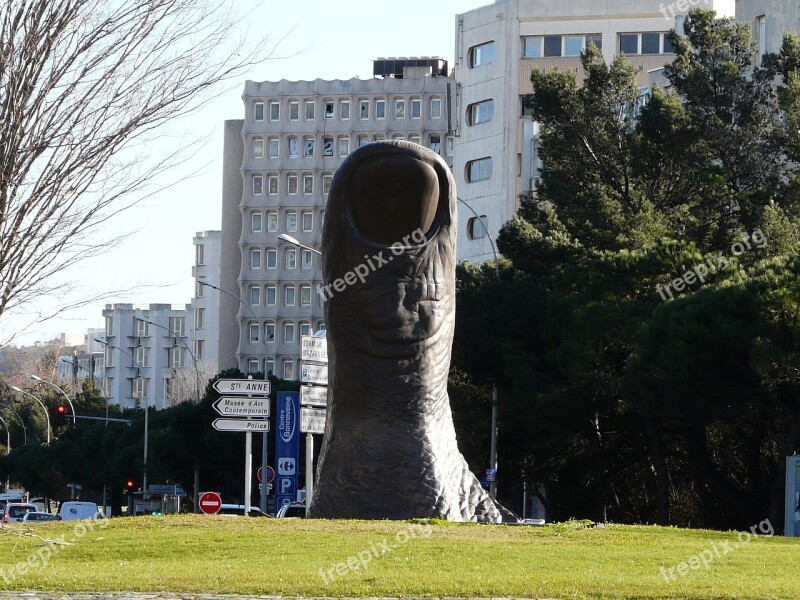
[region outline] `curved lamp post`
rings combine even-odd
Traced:
[[[26,396],[29,396],[35,400],[41,407],[44,413],[46,418],[47,428],[47,445],[50,444],[52,428],[50,422],[49,413],[45,406],[39,398],[32,394],[23,390],[16,386],[10,385],[9,388]]]
[[[0,406],[3,406],[7,408],[12,412],[13,412],[16,417],[19,421],[23,429],[24,441],[23,445],[27,445],[27,428],[24,423],[24,422],[19,414],[11,404],[1,403],[0,402]]]
[[[73,419],[73,426],[77,425],[76,424],[76,415],[73,403],[69,397],[63,389],[57,385],[49,381],[43,379],[35,375],[27,375],[28,378],[34,381],[48,385],[52,387],[61,393],[66,399],[70,407],[72,413]]]
[[[312,247],[303,244],[293,237],[287,234],[280,234],[276,237],[280,240],[300,247],[308,250],[317,254],[321,256],[322,252]]]

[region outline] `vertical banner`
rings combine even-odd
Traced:
[[[297,496],[298,478],[297,469],[299,462],[299,392],[277,392],[276,437],[276,476],[275,480],[276,504],[276,512],[281,506],[296,500]]]
[[[787,537],[800,537],[800,456],[787,457],[786,466],[786,495],[785,522],[784,535]]]

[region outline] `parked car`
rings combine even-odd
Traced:
[[[306,507],[304,501],[295,501],[281,506],[276,514],[276,518],[305,518],[306,514]]]
[[[96,503],[83,501],[67,501],[62,504],[58,514],[64,521],[72,520],[105,518]]]
[[[60,521],[62,520],[61,516],[54,514],[46,512],[32,511],[27,513],[23,516],[22,523],[33,522],[37,522]]]
[[[15,493],[2,493],[0,496],[0,513],[5,510],[5,506],[9,503],[25,503],[25,499],[21,494]]]
[[[2,520],[4,524],[21,522],[26,513],[31,512],[37,512],[37,508],[34,504],[26,503],[12,503],[7,503],[3,512]]]
[[[244,516],[244,505],[222,504],[217,514],[222,515],[233,515]],[[251,506],[249,516],[254,517],[258,517],[267,516],[256,506]]]

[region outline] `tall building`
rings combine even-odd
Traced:
[[[237,316],[238,345],[235,352],[240,370],[253,373],[264,368],[285,379],[297,379],[301,336],[325,328],[323,297],[316,289],[322,283],[319,257],[314,251],[320,244],[328,191],[336,169],[354,148],[377,140],[403,139],[426,145],[443,155],[450,164],[453,148],[448,122],[448,98],[454,91],[445,60],[436,57],[382,58],[373,62],[374,79],[259,82],[247,81],[243,93],[245,120],[226,123],[223,195],[221,288],[234,291],[243,302],[221,307],[224,314]],[[307,248],[279,240],[281,233],[292,237]],[[228,336],[224,319],[220,319],[221,336]],[[220,340],[221,357],[231,341]],[[233,133],[239,127],[238,143]],[[229,245],[236,234],[236,246]]]
[[[216,373],[222,369],[235,366],[235,363],[227,364],[220,356],[220,306],[222,293],[221,268],[221,255],[222,231],[206,231],[197,233],[193,239],[195,250],[195,264],[191,270],[195,281],[195,293],[191,303],[190,318],[190,335],[194,358],[204,364],[206,370]]]
[[[737,20],[751,25],[754,38],[759,46],[759,54],[770,53],[778,53],[781,48],[784,32],[791,31],[800,32],[800,13],[796,2],[790,2],[786,0],[736,0],[736,16]]]
[[[589,0],[567,3],[544,0],[498,0],[493,4],[457,15],[455,27],[456,53],[454,71],[459,91],[457,109],[453,116],[456,138],[453,170],[459,196],[470,208],[459,206],[458,259],[479,262],[493,258],[492,242],[503,225],[515,215],[520,203],[520,196],[535,189],[539,166],[537,147],[537,124],[523,106],[523,97],[533,92],[530,80],[531,68],[574,70],[580,82],[583,77],[580,54],[591,40],[600,50],[608,63],[621,51],[638,71],[637,81],[645,94],[649,83],[648,72],[663,66],[674,58],[665,34],[675,27],[676,19],[694,7],[713,8],[721,15],[733,15],[732,2],[716,0],[684,0],[671,2],[651,0]]]
[[[188,351],[190,341],[186,308],[174,308],[169,304],[151,304],[146,307],[135,307],[131,304],[112,304],[104,308],[105,328],[102,337],[105,353],[104,391],[109,402],[118,404],[126,408],[143,408],[147,406],[164,409],[181,400],[195,398],[198,386],[201,394],[205,380],[198,380],[196,365]]]

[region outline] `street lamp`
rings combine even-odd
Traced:
[[[490,459],[490,468],[493,472],[493,480],[489,482],[489,489],[491,496],[496,497],[497,450],[497,390],[494,381],[492,387],[492,405],[491,426]],[[472,213],[483,228],[490,242],[495,261],[495,274],[499,284],[500,276],[498,262],[498,256],[494,240],[490,234],[484,220],[469,204],[459,197],[456,198],[460,202]]]
[[[314,248],[301,243],[293,237],[287,234],[280,234],[276,237],[280,240],[300,247],[308,250],[317,254],[321,256],[322,252]]]
[[[259,320],[251,306],[246,303],[241,297],[231,292],[204,281],[201,279],[197,279],[198,284],[209,287],[233,298],[236,300],[249,311],[253,319],[258,323]],[[268,467],[268,432],[262,432],[262,463],[263,473],[266,474]],[[260,510],[266,515],[268,498],[267,482],[263,481],[261,486],[260,495]],[[266,327],[263,327],[262,332],[264,343],[265,356],[264,359],[264,381],[268,380],[267,363],[268,353],[268,341],[266,335]],[[249,504],[248,500],[245,504]]]
[[[25,396],[29,396],[35,400],[41,407],[44,413],[46,418],[47,428],[47,445],[50,444],[52,428],[50,422],[49,413],[45,406],[39,398],[32,394],[23,390],[16,386],[10,385],[9,388],[22,394]]]
[[[0,406],[3,406],[9,409],[16,416],[20,423],[23,429],[24,439],[24,444],[22,445],[27,445],[27,428],[24,422],[19,414],[12,405],[4,403],[0,403]]]
[[[27,375],[28,378],[39,383],[43,383],[52,387],[64,395],[71,409],[73,418],[73,426],[77,425],[76,424],[76,415],[73,403],[69,397],[63,389],[57,385],[49,381],[43,379],[35,375]]]

